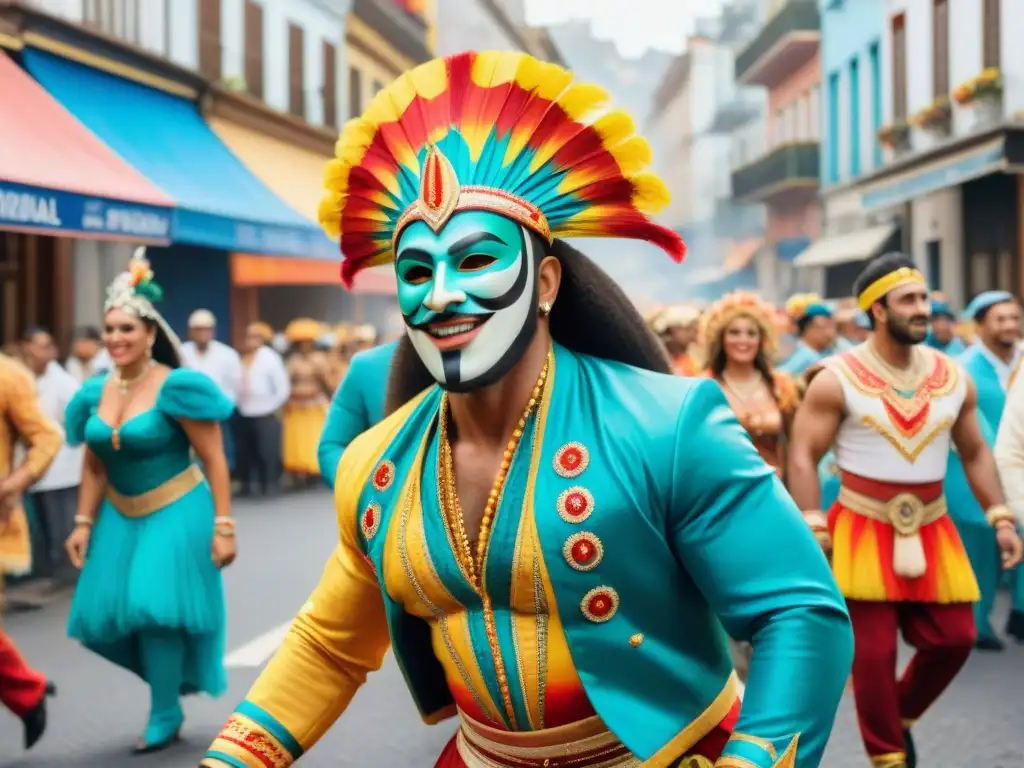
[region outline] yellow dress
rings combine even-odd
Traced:
[[[325,366],[321,355],[295,355],[289,360],[288,367],[291,384],[291,397],[284,410],[283,427],[283,448],[282,459],[285,472],[300,475],[319,475],[319,465],[317,451],[320,438],[327,416],[329,404],[323,387]]]

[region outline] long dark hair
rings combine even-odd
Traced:
[[[557,300],[553,305],[549,321],[552,339],[574,352],[619,362],[659,373],[672,374],[672,367],[663,344],[650,330],[640,313],[625,293],[611,277],[581,252],[558,238],[550,245],[532,233],[534,253],[556,256],[563,268]],[[398,345],[391,367],[387,386],[386,413],[391,413],[435,381],[422,363],[407,336],[403,336]]]

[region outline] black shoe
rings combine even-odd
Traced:
[[[1015,611],[1010,613],[1006,628],[1007,634],[1015,638],[1018,643],[1024,643],[1024,611]]]
[[[1006,645],[996,637],[979,637],[976,641],[974,646],[976,650],[995,652],[1003,651]]]
[[[34,709],[22,718],[24,729],[24,748],[29,751],[41,738],[45,731],[47,722],[46,701],[48,697],[56,695],[56,686],[51,682],[47,680],[44,695]]]
[[[175,744],[180,740],[180,728],[168,738],[161,742],[153,744],[147,744],[142,740],[132,749],[132,755],[145,755],[163,751]]]
[[[913,738],[908,728],[903,731],[904,745],[904,749],[906,757],[906,768],[917,768],[917,762],[916,749]]]

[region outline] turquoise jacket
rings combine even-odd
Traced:
[[[777,369],[794,377],[798,377],[804,374],[808,368],[825,358],[842,351],[835,345],[821,352],[815,350],[801,340],[794,351],[785,361],[778,365]]]
[[[1006,401],[1006,394],[1001,384],[996,370],[981,350],[980,344],[973,344],[957,360],[971,376],[976,386],[978,399],[978,407],[980,412],[985,418],[993,431],[997,431],[999,426]]]
[[[847,611],[822,553],[776,473],[761,459],[715,381],[662,375],[576,353],[556,345],[552,392],[531,427],[539,455],[535,473],[515,462],[510,472],[512,496],[522,499],[522,487],[533,487],[532,503],[522,507],[536,522],[541,550],[572,657],[588,698],[604,722],[635,755],[646,761],[672,742],[726,690],[733,670],[726,635],[752,642],[755,651],[736,732],[770,741],[780,757],[799,735],[796,768],[819,766],[852,662],[853,642]],[[392,648],[419,709],[425,716],[450,706],[452,701],[425,622],[405,612],[384,587],[383,578],[395,560],[384,534],[367,539],[357,532],[359,544],[379,575]],[[401,491],[425,440],[431,441],[442,390],[435,387],[418,403],[380,455],[394,462],[394,481],[383,488],[370,477],[345,477],[345,487],[361,488],[357,509],[375,508],[381,516],[379,531],[391,531],[393,515],[402,514]],[[584,572],[568,565],[562,548],[579,527],[559,514],[559,494],[581,485],[596,499],[595,512],[586,522],[586,529],[605,544],[600,567]],[[598,588],[616,593],[619,610],[602,623],[586,617],[580,606],[589,592]],[[769,751],[755,740],[733,739],[724,752],[762,768],[776,764]],[[584,471],[569,478],[557,470],[556,456],[571,444],[584,447],[589,458]],[[424,462],[422,498],[425,518],[438,509],[430,461]],[[390,418],[352,444],[352,457],[367,452],[391,426]],[[448,541],[442,536],[426,543],[433,556],[442,556]],[[639,633],[647,640],[637,649],[627,641]],[[494,574],[489,583],[507,582],[508,575]]]
[[[329,487],[334,488],[338,465],[346,447],[354,438],[380,421],[384,416],[387,381],[391,363],[398,345],[397,340],[356,354],[352,359],[346,374],[333,399],[318,447],[318,459],[322,476]]]
[[[957,357],[964,353],[967,348],[964,344],[962,340],[957,337],[952,338],[949,342],[943,343],[936,340],[930,330],[925,342],[927,345],[952,357]]]

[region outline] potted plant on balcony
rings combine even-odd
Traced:
[[[931,132],[945,134],[949,132],[952,112],[949,96],[939,95],[930,104],[915,114],[910,121],[912,126]]]
[[[1003,76],[1001,71],[997,68],[987,68],[979,74],[969,79],[956,88],[953,93],[953,99],[960,106],[972,106],[975,114],[977,123],[984,124],[998,121],[1002,115]]]
[[[878,139],[883,146],[893,150],[898,154],[910,148],[910,125],[906,120],[898,119],[892,123],[882,127],[878,132]]]

